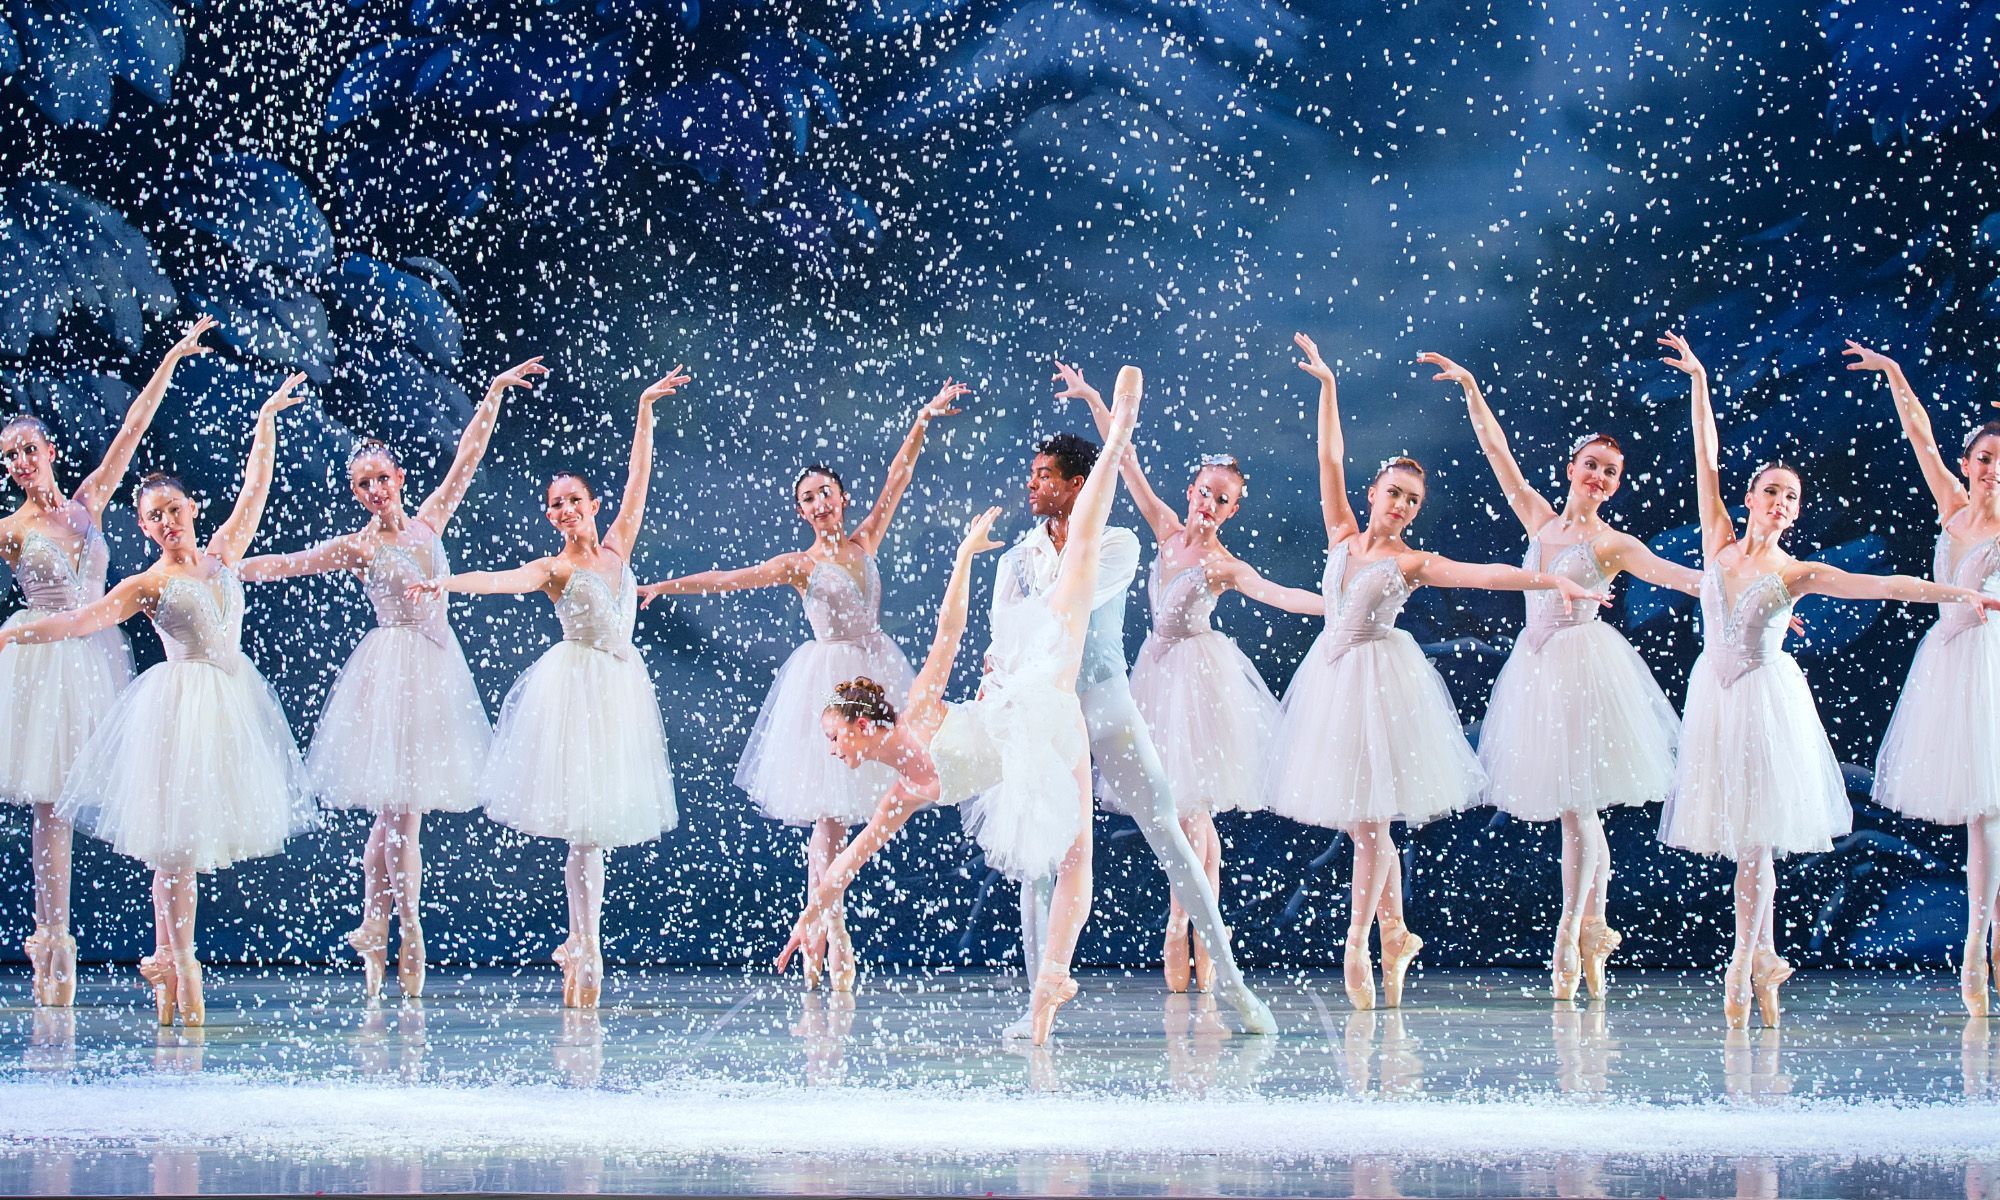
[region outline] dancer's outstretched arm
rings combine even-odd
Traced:
[[[1565,612],[1577,601],[1611,602],[1609,592],[1590,590],[1561,575],[1497,563],[1474,564],[1461,562],[1428,552],[1412,552],[1401,556],[1399,566],[1413,583],[1444,588],[1470,588],[1512,591],[1555,590],[1563,597]]]
[[[294,390],[307,379],[302,372],[288,377],[259,410],[252,447],[246,463],[243,484],[231,515],[208,541],[208,552],[232,567],[243,557],[261,522],[273,477],[277,436],[275,421],[277,413],[303,402],[304,396],[294,394]]]
[[[643,391],[638,403],[634,439],[628,466],[628,475],[619,510],[602,542],[604,548],[629,561],[642,527],[653,462],[654,405],[658,400],[672,395],[691,378],[678,363],[668,374]]]
[[[1841,599],[1866,600],[1892,600],[1917,603],[1965,603],[1989,612],[2000,612],[2000,599],[1977,590],[1939,583],[1913,576],[1852,573],[1821,562],[1795,560],[1785,574],[1785,585],[1796,595],[1815,593]]]
[[[1482,450],[1512,510],[1531,538],[1556,515],[1553,505],[1527,482],[1512,453],[1504,430],[1488,405],[1471,371],[1440,354],[1427,352],[1418,355],[1416,361],[1438,367],[1434,381],[1450,381],[1458,384],[1464,393],[1469,417]]]
[[[1948,521],[1970,501],[1965,487],[1945,461],[1939,448],[1926,410],[1898,363],[1849,339],[1843,354],[1856,360],[1847,364],[1848,370],[1878,371],[1889,384],[1904,434],[1914,450],[1927,485],[1938,507],[1941,521]]]
[[[566,586],[575,569],[560,557],[552,556],[535,560],[516,568],[498,571],[463,572],[439,579],[414,581],[405,590],[410,597],[440,595],[444,593],[520,595],[539,591],[554,597]]]
[[[946,713],[942,698],[967,624],[972,560],[977,555],[1003,546],[991,537],[991,527],[1002,511],[995,506],[974,518],[960,544],[940,610],[938,628],[930,650],[911,687],[905,711],[898,715],[898,727],[925,751]],[[842,894],[864,863],[889,842],[906,821],[929,801],[910,787],[901,771],[866,824],[827,867],[774,965],[783,974],[793,954],[803,949],[811,960],[823,954],[829,914],[840,907]],[[930,774],[935,780],[935,765],[930,763]]]
[[[1698,514],[1703,536],[1704,555],[1711,558],[1736,540],[1734,525],[1721,495],[1719,468],[1719,436],[1712,406],[1706,370],[1693,353],[1686,338],[1676,333],[1669,333],[1658,339],[1658,343],[1676,351],[1664,361],[1689,375],[1691,383],[1691,406],[1696,474]]]
[[[90,604],[0,629],[0,648],[12,644],[45,644],[89,635],[114,626],[156,605],[162,580],[155,572],[150,571],[124,578],[102,597]]]
[[[465,497],[489,445],[505,393],[513,387],[532,387],[534,378],[547,375],[549,370],[537,355],[495,376],[461,436],[453,462],[439,485],[420,505],[417,517],[441,535]]]
[[[218,324],[213,318],[203,316],[170,348],[144,388],[133,401],[118,432],[113,438],[99,464],[82,480],[73,498],[98,519],[125,476],[137,447],[154,418],[167,391],[175,368],[182,360],[211,352],[212,347],[202,345],[200,338]]]
[[[1163,544],[1179,533],[1183,524],[1178,514],[1154,490],[1143,469],[1135,446],[1129,446],[1118,465],[1134,504],[1153,533],[1157,543]],[[1077,366],[1064,363],[1057,359],[1054,381],[1062,385],[1057,394],[1057,399],[1083,399],[1088,407],[1100,438],[1108,438],[1112,422],[1112,411],[1096,389],[1088,384]]]
[[[1306,356],[1295,365],[1320,382],[1317,418],[1317,438],[1321,508],[1330,548],[1358,531],[1358,523],[1345,492],[1344,459],[1344,434],[1341,428],[1334,373],[1324,361],[1313,339],[1301,332],[1295,334],[1294,343]]]
[[[1652,585],[1679,591],[1689,595],[1700,595],[1701,571],[1662,558],[1641,540],[1629,534],[1615,531],[1593,548],[1606,577],[1612,577],[1621,572],[1627,572]]]
[[[305,549],[289,553],[252,556],[243,560],[239,572],[244,582],[267,582],[344,570],[358,570],[368,565],[369,555],[362,545],[363,534],[347,533],[321,542]]]
[[[853,538],[871,554],[877,551],[913,478],[915,465],[921,453],[928,425],[938,417],[960,413],[956,402],[971,391],[969,387],[948,378],[937,394],[921,408],[885,475],[882,488],[870,510],[856,528]]]
[[[780,585],[787,585],[803,590],[815,565],[810,556],[802,551],[791,551],[750,567],[699,572],[663,580],[638,587],[642,607],[647,607],[657,596],[701,594],[755,589]]]
[[[1100,552],[1117,485],[1118,464],[1130,445],[1143,390],[1142,374],[1135,365],[1121,368],[1116,385],[1112,419],[1103,446],[1072,507],[1057,575],[1048,593],[1048,607],[1064,628],[1073,650],[1079,655],[1097,590]]]
[[[1242,560],[1231,557],[1206,567],[1207,583],[1211,590],[1218,592],[1233,588],[1253,601],[1285,611],[1303,615],[1323,616],[1325,612],[1325,598],[1319,591],[1285,586],[1270,581]]]

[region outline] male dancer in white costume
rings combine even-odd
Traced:
[[[1250,991],[1239,972],[1213,889],[1209,886],[1200,860],[1181,829],[1159,756],[1129,689],[1123,624],[1128,594],[1138,568],[1141,544],[1131,529],[1107,527],[1100,550],[1096,590],[1077,683],[1090,742],[1092,765],[1101,786],[1114,790],[1129,809],[1213,960],[1218,997],[1236,1009],[1247,1033],[1275,1033],[1275,1021],[1267,1006]],[[1038,522],[999,558],[992,613],[1042,595],[1053,584],[1066,536],[1069,515],[1099,447],[1074,434],[1059,434],[1038,445],[1028,479],[1029,505]],[[1024,882],[1020,893],[1024,967],[1032,980],[1042,960],[1052,884],[1047,878]],[[1028,1037],[1030,1019],[1026,1015],[1005,1030],[1008,1037]]]

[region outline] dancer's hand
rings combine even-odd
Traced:
[[[1461,388],[1470,389],[1476,387],[1476,382],[1471,372],[1442,354],[1431,352],[1424,352],[1416,355],[1416,361],[1438,368],[1438,373],[1433,376],[1433,381],[1448,381],[1457,383]]]
[[[1314,340],[1302,332],[1294,334],[1294,344],[1306,355],[1305,359],[1297,363],[1299,368],[1324,384],[1331,384],[1335,381],[1333,371],[1324,361]]]
[[[1696,378],[1706,378],[1706,369],[1695,356],[1687,339],[1680,334],[1671,332],[1657,339],[1658,344],[1674,350],[1675,354],[1665,357],[1664,362]]]
[[[1982,623],[1986,618],[1988,614],[2000,613],[2000,598],[1983,592],[1975,592],[1967,602],[1971,604],[1979,610]]]
[[[920,409],[915,421],[919,425],[926,425],[935,418],[941,416],[956,415],[962,411],[954,402],[971,392],[969,386],[956,382],[948,377],[938,393]]]
[[[425,579],[415,581],[406,586],[405,592],[406,598],[413,601],[441,597],[445,592],[445,582],[441,579]]]
[[[542,364],[541,356],[535,356],[496,375],[489,385],[488,396],[498,399],[508,389],[518,387],[532,387],[534,378],[549,375],[549,369]]]
[[[1574,605],[1581,602],[1595,602],[1601,604],[1609,604],[1613,598],[1608,591],[1589,589],[1563,576],[1556,576],[1556,590],[1563,600],[1565,614],[1573,612]]]
[[[1794,611],[1787,622],[1790,633],[1794,636],[1803,636],[1806,629],[1806,621]]]
[[[201,337],[218,326],[214,318],[204,315],[197,319],[167,353],[166,357],[169,362],[177,362],[190,357],[211,353],[215,348],[202,344]]]
[[[802,969],[809,979],[815,979],[819,972],[819,965],[823,962],[831,929],[830,906],[811,902],[795,922],[788,941],[775,961],[775,972],[784,974],[794,953],[803,954]]]
[[[636,590],[640,600],[640,608],[644,609],[650,605],[657,597],[665,592],[668,581],[663,580],[658,582],[639,586]]]
[[[643,391],[640,400],[641,405],[649,406],[658,400],[675,394],[679,388],[691,381],[691,376],[687,373],[682,365],[678,364],[665,376]]]
[[[1061,385],[1054,398],[1063,400],[1078,399],[1101,403],[1101,394],[1087,383],[1078,366],[1064,363],[1059,359],[1053,359],[1056,371],[1051,381]]]
[[[959,554],[968,559],[979,554],[1004,547],[1004,543],[993,538],[990,531],[1002,510],[999,506],[994,506],[975,516],[970,522],[959,546]]]
[[[306,373],[298,372],[287,377],[276,391],[260,408],[259,419],[270,416],[304,402],[305,396],[295,394],[295,389],[307,380]]]

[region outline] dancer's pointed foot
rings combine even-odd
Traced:
[[[70,1008],[74,1002],[77,980],[77,948],[75,938],[66,931],[58,931],[55,936],[53,953],[51,957],[50,1004],[55,1007]]]
[[[176,1003],[176,988],[173,964],[168,954],[162,950],[140,959],[138,969],[145,984],[152,988],[156,1004],[157,1022],[161,1027],[171,1026],[174,1022]]]
[[[175,1004],[182,1026],[201,1026],[205,1024],[205,1004],[203,989],[202,969],[193,949],[176,950],[173,957]]]
[[[1793,965],[1773,952],[1760,951],[1755,959],[1752,971],[1752,986],[1763,1023],[1771,1028],[1779,1025],[1782,1011],[1778,999],[1778,988],[1796,973]]]
[[[1273,1035],[1278,1031],[1274,1015],[1267,1005],[1239,978],[1233,986],[1225,984],[1218,988],[1217,996],[1236,1010],[1245,1034],[1262,1036]]]
[[[585,938],[580,941],[574,954],[577,964],[573,1007],[593,1010],[598,1008],[601,995],[603,968],[600,942],[594,938]]]
[[[363,964],[365,995],[368,1000],[378,1000],[382,990],[386,971],[386,931],[385,927],[365,924],[345,934],[345,940]]]
[[[55,946],[55,933],[45,926],[39,926],[24,940],[24,949],[31,966],[31,994],[33,1005],[46,1006],[52,1004],[52,962]]]
[[[1727,1027],[1733,1031],[1747,1028],[1752,998],[1752,981],[1753,973],[1749,965],[1732,958],[1724,976],[1724,1014]]]
[[[406,998],[421,998],[425,984],[427,971],[426,952],[421,924],[413,920],[406,919],[401,922],[401,938],[397,967],[402,994]]]
[[[1215,983],[1213,958],[1199,935],[1192,935],[1192,942],[1194,965],[1194,987],[1204,993],[1212,991]]]
[[[1188,929],[1185,923],[1171,924],[1165,934],[1162,953],[1164,978],[1167,990],[1172,993],[1184,993],[1190,988],[1191,970]]]
[[[1551,974],[1551,997],[1557,1001],[1569,1001],[1575,999],[1582,972],[1582,957],[1578,938],[1571,936],[1569,928],[1559,925],[1552,957]]]
[[[1058,1008],[1075,997],[1079,988],[1068,971],[1056,965],[1048,964],[1043,967],[1037,978],[1031,1003],[1032,1030],[1031,1041],[1036,1046],[1044,1045],[1051,1033]]]
[[[1350,937],[1345,944],[1343,962],[1344,987],[1350,1007],[1358,1011],[1372,1010],[1375,1006],[1373,966],[1368,957],[1366,933],[1359,938]]]
[[[1622,943],[1622,933],[1602,921],[1589,921],[1583,926],[1579,938],[1579,947],[1585,980],[1591,995],[1600,999],[1606,995],[1606,970],[1608,959]]]
[[[1012,1022],[1003,1028],[1000,1035],[1003,1040],[1013,1041],[1028,1040],[1033,1036],[1034,1012],[1032,1006]]]
[[[1407,928],[1401,921],[1390,919],[1380,922],[1382,946],[1382,965],[1384,1000],[1388,1008],[1400,1007],[1407,972],[1424,945],[1423,939]]]
[[[552,953],[552,958],[562,971],[563,982],[562,993],[562,1006],[566,1008],[576,1007],[576,983],[578,963],[577,939],[573,935],[558,945]]]
[[[1960,979],[1962,1000],[1969,1016],[1976,1018],[1986,1018],[1991,1012],[1990,999],[1991,980],[1989,974],[1989,964],[1982,938],[1976,937],[1965,946]]]
[[[851,938],[846,926],[844,908],[835,911],[829,933],[827,960],[827,971],[830,990],[837,994],[849,994],[853,992],[857,976],[857,967]]]

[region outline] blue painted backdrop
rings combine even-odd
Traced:
[[[638,387],[680,360],[698,380],[664,422],[640,576],[748,562],[803,542],[784,489],[801,461],[836,462],[866,500],[915,406],[947,375],[973,381],[975,401],[935,434],[885,556],[889,629],[920,653],[958,522],[979,504],[1018,501],[1031,438],[1084,422],[1047,399],[1047,356],[1147,366],[1152,400],[1140,441],[1158,480],[1173,485],[1199,451],[1239,453],[1254,483],[1230,544],[1285,583],[1315,581],[1324,551],[1313,498],[1309,383],[1289,363],[1291,331],[1311,330],[1340,370],[1354,464],[1411,451],[1434,468],[1420,544],[1466,558],[1513,558],[1521,548],[1452,395],[1410,360],[1435,348],[1475,368],[1537,479],[1551,480],[1573,435],[1602,428],[1626,440],[1631,474],[1614,518],[1675,554],[1693,549],[1682,378],[1653,361],[1657,331],[1686,328],[1717,379],[1731,475],[1779,451],[1806,465],[1809,497],[1793,548],[1876,569],[1925,570],[1933,514],[1885,397],[1839,370],[1840,339],[1856,335],[1902,358],[1946,431],[1978,419],[1994,389],[2000,236],[1993,151],[2000,4],[1638,7],[1595,0],[1516,4],[922,0],[773,4],[744,0],[5,0],[0,45],[0,389],[57,428],[68,480],[86,470],[158,354],[195,310],[220,316],[229,351],[185,366],[139,463],[181,471],[218,507],[232,494],[252,407],[287,370],[305,370],[318,403],[286,427],[280,487],[260,545],[290,549],[359,523],[341,475],[355,433],[394,439],[426,489],[491,371],[538,352],[558,370],[545,393],[509,404],[481,481],[450,542],[460,565],[503,566],[554,548],[538,492],[552,463],[580,464],[615,487]],[[792,596],[773,593],[654,606],[639,628],[666,707],[686,822],[669,838],[613,857],[610,951],[625,960],[749,964],[773,950],[800,893],[799,835],[761,822],[726,781],[770,673],[805,630]],[[1784,865],[1785,944],[1811,963],[1942,960],[1961,920],[1960,836],[1887,819],[1854,771],[1858,833],[1832,854]],[[1409,839],[1413,916],[1439,962],[1539,962],[1555,915],[1555,834],[1473,811]],[[1013,951],[1013,900],[943,814],[921,818],[857,891],[869,955],[931,965],[1005,960]],[[427,835],[432,953],[462,962],[541,957],[561,916],[558,853],[470,817],[434,819]],[[224,873],[205,887],[203,940],[212,952],[264,961],[326,958],[355,913],[359,823],[339,818],[280,858]],[[1250,962],[1320,969],[1336,959],[1344,916],[1345,846],[1265,816],[1229,816],[1225,903]],[[1652,812],[1614,814],[1615,915],[1635,961],[1713,963],[1728,927],[1723,869],[1655,846]],[[1842,759],[1868,764],[1926,612],[1814,602],[1801,654]],[[366,615],[352,583],[328,579],[253,593],[249,644],[305,736]],[[1473,721],[1519,618],[1518,597],[1421,593],[1409,614]],[[1100,822],[1100,902],[1084,957],[1137,964],[1155,954],[1164,883],[1126,821]],[[79,933],[90,954],[131,956],[149,936],[143,873],[90,844],[79,855]],[[492,702],[555,630],[541,600],[461,604],[454,617]],[[1677,698],[1696,647],[1686,603],[1627,587],[1617,613]],[[1312,636],[1310,623],[1226,602],[1222,620],[1281,687]],[[4,925],[26,927],[25,821],[11,825],[0,870]],[[149,556],[126,507],[106,520],[118,573]]]

